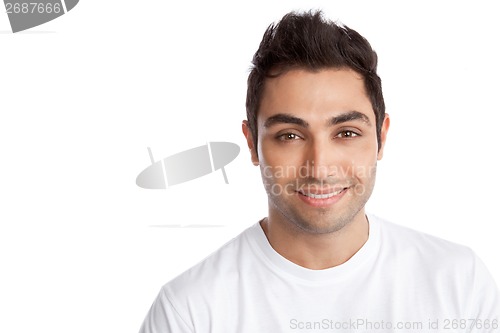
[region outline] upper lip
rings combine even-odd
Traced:
[[[311,194],[320,195],[329,194],[344,190],[344,189],[348,187],[338,186],[334,187],[320,188],[312,186],[304,186],[300,188],[299,187],[298,192],[302,194]]]

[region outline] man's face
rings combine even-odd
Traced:
[[[385,119],[381,135],[382,147],[378,149],[374,111],[365,90],[362,77],[350,69],[326,69],[315,72],[295,68],[276,78],[267,79],[257,119],[258,139],[257,156],[247,125],[242,126],[252,153],[253,162],[260,165],[264,185],[268,196],[270,217],[279,219],[309,233],[321,234],[338,231],[354,219],[364,217],[364,207],[373,190],[377,160],[381,159],[387,131],[389,126],[389,118]]]

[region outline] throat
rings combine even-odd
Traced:
[[[270,218],[265,218],[259,222],[272,248],[283,257],[292,262],[302,267],[314,270],[320,270],[335,267],[344,264],[361,249],[368,239],[369,228],[368,221],[363,214],[363,218],[358,221],[354,221],[339,231],[326,234],[314,234],[297,231]]]

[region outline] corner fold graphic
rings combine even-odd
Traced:
[[[13,33],[23,31],[43,24],[53,20],[63,15],[72,9],[78,4],[79,0],[9,0],[3,0]]]
[[[149,189],[164,189],[171,186],[179,184],[207,175],[220,169],[223,175],[225,183],[228,184],[228,179],[224,167],[231,162],[238,156],[240,149],[238,145],[228,142],[210,142],[205,145],[197,147],[172,155],[161,160],[155,161],[150,148],[148,148],[151,164],[138,175],[136,179],[136,185],[142,188]],[[213,169],[212,167],[211,158],[213,161]]]
[[[71,10],[78,4],[79,0],[65,0],[66,6],[66,10],[69,11]]]

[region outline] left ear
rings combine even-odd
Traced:
[[[381,130],[380,143],[380,148],[377,157],[378,161],[382,159],[385,145],[388,131],[390,126],[390,119],[389,114],[385,114],[385,117],[382,126]]]

